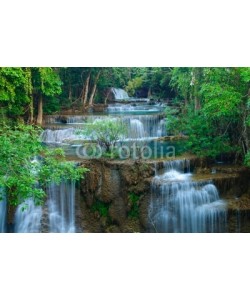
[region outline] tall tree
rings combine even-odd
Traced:
[[[41,67],[39,68],[32,68],[32,75],[33,99],[38,103],[37,118],[37,122],[36,120],[37,125],[41,125],[42,124],[43,116],[43,107],[44,101],[48,101],[53,97],[60,94],[61,92],[61,87],[62,83],[56,69],[52,68],[45,68]]]

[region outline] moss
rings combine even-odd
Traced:
[[[134,193],[129,193],[129,203],[131,208],[129,212],[128,213],[128,217],[133,219],[137,219],[139,216],[139,200],[140,196]]]
[[[99,213],[101,217],[108,217],[109,205],[109,203],[105,203],[99,200],[96,200],[93,204],[91,208],[91,211],[96,212],[98,212]]]

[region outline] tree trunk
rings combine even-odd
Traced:
[[[33,102],[33,98],[31,98],[31,101],[29,105],[29,119],[28,123],[31,124],[35,123],[34,122],[34,111]]]
[[[28,116],[28,122],[29,124],[33,124],[34,122],[34,106],[33,99],[34,99],[32,91],[31,73],[31,68],[27,67],[29,68],[25,68],[26,72],[26,76],[28,84],[26,88],[27,88],[27,93],[30,100],[30,101],[28,109],[29,109]]]
[[[42,94],[39,98],[38,105],[38,110],[37,121],[37,125],[42,125],[43,119],[43,101]]]
[[[197,96],[195,96],[195,111],[198,112],[196,111],[200,110],[201,106],[200,107],[200,102]]]
[[[89,103],[89,107],[92,107],[93,106],[93,102],[96,91],[98,79],[99,79],[101,72],[102,71],[99,71],[95,79],[94,85],[90,96]]]
[[[199,111],[201,108],[201,103],[199,97],[199,87],[201,83],[202,74],[203,70],[203,68],[197,67],[199,68],[195,68],[193,72],[194,72],[194,80],[195,78],[194,85],[194,100],[195,112]]]
[[[104,100],[104,104],[106,105],[107,104],[108,98],[111,92],[111,87],[108,91]]]
[[[87,103],[88,98],[89,86],[90,79],[91,73],[89,73],[84,85],[82,93],[82,110],[85,111]]]
[[[149,87],[148,91],[147,98],[151,98],[152,94],[151,87]]]
[[[69,84],[69,93],[68,98],[71,103],[72,101],[72,90],[71,81]]]

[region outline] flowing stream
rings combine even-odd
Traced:
[[[185,160],[176,160],[178,161],[164,162],[163,174],[156,174],[151,183],[151,201],[149,211],[149,220],[151,231],[162,232],[179,232],[183,233],[200,232],[226,232],[226,220],[227,214],[226,203],[220,199],[216,188],[211,181],[192,181],[192,175],[190,172],[189,161]]]
[[[108,114],[104,115],[78,116],[46,116],[46,125],[47,129],[42,133],[42,141],[47,144],[66,144],[71,142],[69,141],[84,140],[90,139],[89,137],[79,134],[79,128],[83,129],[86,124],[94,122],[97,120],[101,119],[105,120],[105,118],[110,117],[114,119],[114,121],[119,120],[123,123],[127,133],[124,139],[124,141],[141,139],[150,140],[165,136],[167,134],[166,129],[166,120],[161,108],[154,106],[146,105],[134,106],[126,104],[120,105],[115,104],[108,107]],[[57,129],[54,128],[54,124],[58,126],[60,123],[61,127]]]
[[[48,231],[55,233],[66,233],[75,232],[75,183],[72,181],[66,181],[59,184],[50,183],[47,188],[47,193],[48,197],[47,201],[48,213],[47,211],[48,227]],[[31,198],[18,206],[15,215],[15,227],[14,231],[17,233],[36,233],[41,232],[42,227],[41,223],[42,219],[44,213],[43,206],[36,206],[33,199]],[[0,214],[4,213],[0,206]]]
[[[36,206],[33,199],[31,198],[30,198],[23,203],[18,206],[15,215],[15,230],[13,230],[17,233],[39,233],[41,229],[41,221],[42,215],[43,209],[42,211],[42,206],[38,205]]]
[[[67,181],[59,184],[60,185],[53,183],[49,184],[47,189],[48,193],[48,202],[49,224],[49,231],[56,233],[70,233],[75,232],[75,181]]]
[[[111,90],[115,98],[115,100],[125,100],[129,99],[128,93],[124,90],[120,88],[111,88]]]

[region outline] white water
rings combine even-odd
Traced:
[[[79,132],[79,129],[75,128],[66,128],[64,129],[59,129],[55,130],[47,129],[43,132],[41,138],[44,143],[53,144],[59,144],[66,143],[73,140],[77,140],[86,139],[86,137],[76,133]]]
[[[139,115],[129,116],[115,117],[113,120],[120,119],[124,125],[127,129],[127,135],[126,139],[151,139],[159,137],[166,135],[166,120],[161,116],[163,115]],[[53,130],[51,129],[46,129],[42,134],[41,138],[44,143],[53,144],[61,144],[76,140],[87,140],[90,138],[83,135],[79,135],[79,128],[71,127],[65,127],[67,128]],[[86,119],[86,122],[95,122],[95,120],[104,119],[104,116],[91,116]]]
[[[63,182],[58,185],[54,183],[49,184],[47,189],[48,195],[48,202],[49,224],[49,231],[56,233],[66,233],[75,232],[75,182],[72,181]]]
[[[17,233],[39,233],[41,228],[42,209],[42,205],[35,205],[34,201],[31,197],[30,199],[25,200],[23,204],[20,204],[17,208],[15,215],[15,226],[14,231]]]
[[[119,113],[146,113],[144,112],[155,113],[160,112],[164,109],[163,108],[158,106],[159,107],[148,105],[142,105],[120,104],[116,104],[112,105],[109,105],[107,109],[110,114]]]
[[[75,232],[75,182],[63,182],[58,185],[54,183],[49,184],[47,190],[48,198],[47,202],[48,206],[49,232],[62,233]],[[15,226],[14,231],[17,233],[36,233],[41,232],[41,221],[43,213],[43,209],[42,206],[36,206],[32,198],[30,198],[23,203],[18,206],[15,214]],[[0,210],[0,215],[4,211]],[[3,220],[1,217],[1,222]],[[3,225],[3,230],[5,229]]]
[[[125,100],[129,99],[128,93],[124,90],[120,88],[111,88],[111,90],[115,98],[115,100]]]
[[[165,119],[162,119],[162,116],[158,115],[141,115],[143,116],[138,116],[131,118],[124,118],[124,123],[128,123],[128,139],[151,139],[159,137],[161,137],[167,134],[166,129],[165,123]]]
[[[117,113],[126,112],[130,112],[135,110],[135,107],[129,104],[122,105],[118,104],[118,105],[116,104],[114,105],[109,105],[108,108],[108,112],[111,113]]]
[[[189,170],[189,162],[182,160],[165,163],[163,174],[157,175],[154,178],[151,185],[151,201],[149,211],[149,220],[152,230],[159,232],[222,232],[226,231],[226,205],[224,201],[220,199],[216,188],[211,181],[204,181],[196,182],[192,181],[192,175]],[[183,173],[185,169],[188,173]]]
[[[5,194],[2,188],[0,188],[0,233],[2,233],[6,232],[6,220],[7,206],[7,202]]]
[[[65,140],[67,139],[71,139],[71,140],[75,138],[75,129],[73,128],[65,128],[67,129],[52,130],[48,129],[43,132],[42,135],[42,141],[48,143],[61,143]]]
[[[165,136],[167,135],[166,126],[166,119],[164,118],[165,119],[161,119],[157,127],[156,132],[156,136],[159,137]]]
[[[144,138],[146,137],[146,133],[144,129],[143,123],[140,120],[136,119],[131,119],[130,122],[130,130],[129,135],[128,137],[133,139],[133,138],[137,139],[138,138]]]

